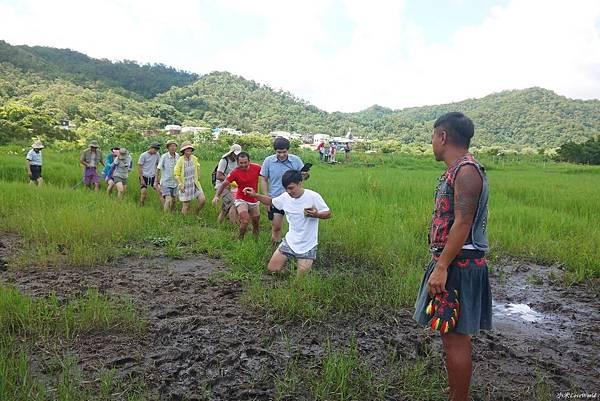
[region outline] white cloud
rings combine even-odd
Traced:
[[[178,0],[175,7],[172,2],[153,0],[109,0],[99,1],[57,0],[49,2],[42,0],[28,0],[20,1],[18,7],[10,4],[2,4],[0,0],[0,38],[14,44],[39,45],[73,49],[93,57],[117,60],[128,59],[143,62],[160,62],[173,64],[184,50],[179,46],[199,42],[206,28],[200,17],[200,8],[195,0]],[[169,43],[164,42],[168,37]]]
[[[540,86],[574,98],[600,98],[600,0],[511,0],[506,6],[493,8],[485,20],[474,26],[464,26],[442,43],[426,43],[422,28],[406,18],[404,0],[307,0],[300,2],[273,0],[222,0],[214,4],[262,25],[233,45],[219,46],[221,29],[237,29],[207,14],[206,4],[193,0],[164,2],[107,0],[102,2],[24,0],[18,7],[2,4],[0,0],[0,37],[10,42],[73,48],[95,57],[161,62],[202,73],[214,70],[226,70],[277,88],[283,88],[329,111],[337,110],[352,111],[362,109],[375,103],[394,108],[446,102],[482,96],[499,90]],[[334,9],[353,25],[353,32],[347,41],[333,41],[326,16]],[[327,53],[323,53],[322,43],[345,43]]]

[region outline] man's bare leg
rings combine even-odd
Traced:
[[[269,272],[273,274],[281,272],[285,266],[289,258],[283,254],[279,249],[276,249],[273,254],[269,262],[267,267]]]
[[[239,224],[239,218],[238,213],[236,208],[232,206],[232,208],[231,206],[228,213],[228,217],[230,222],[235,225]]]
[[[257,206],[249,209],[249,213],[251,218],[252,224],[252,233],[255,238],[258,238],[259,232],[260,214],[260,210],[258,206],[257,204]]]
[[[274,213],[272,223],[272,243],[275,244],[279,244],[281,241],[282,234],[283,218],[284,216],[280,214],[276,213]]]
[[[240,204],[237,208],[238,214],[240,218],[240,222],[239,237],[240,240],[243,240],[247,230],[247,228],[250,222],[250,217],[248,209],[248,206],[245,204]]]
[[[117,198],[120,200],[122,200],[124,195],[125,187],[126,189],[125,185],[122,184],[124,183],[119,182],[115,184],[116,187],[118,192],[117,194]]]
[[[164,204],[163,207],[163,211],[166,212],[171,212],[172,210],[172,205],[171,207],[172,199],[174,199],[170,196],[165,196]]]
[[[304,277],[311,269],[312,266],[314,261],[311,259],[297,259],[297,277],[300,278]]]
[[[145,200],[147,196],[147,189],[146,187],[142,187],[140,190],[140,205],[143,206],[145,202]]]
[[[157,194],[160,203],[162,208],[164,208],[165,201],[165,197],[161,194],[161,192],[158,187],[154,187],[154,189]]]
[[[107,191],[107,195],[110,196],[112,192],[113,188],[115,185],[114,181],[113,180],[109,180],[108,182]]]
[[[472,351],[471,336],[452,332],[441,335],[446,356],[446,363],[450,388],[450,401],[468,401],[469,392],[469,388],[471,380],[472,370]]]

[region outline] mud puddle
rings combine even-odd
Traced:
[[[591,286],[577,285],[566,287],[560,284],[564,273],[559,268],[552,266],[544,266],[512,260],[503,260],[495,265],[491,277],[494,298],[493,313],[494,330],[475,339],[479,368],[494,376],[509,377],[514,384],[531,385],[532,378],[545,381],[557,391],[597,392],[600,386],[600,343],[597,336],[600,331],[600,300],[598,289]]]
[[[145,379],[162,400],[271,400],[275,398],[275,376],[283,373],[292,360],[296,360],[302,369],[316,371],[329,347],[342,348],[354,340],[360,354],[374,369],[385,364],[393,350],[406,365],[431,351],[440,352],[440,341],[412,323],[410,309],[390,312],[380,319],[359,315],[343,318],[331,315],[326,321],[301,324],[273,324],[261,310],[251,308],[241,300],[245,289],[243,282],[225,280],[221,274],[227,269],[220,261],[201,256],[183,260],[126,258],[114,266],[79,270],[65,269],[33,269],[0,271],[0,282],[13,284],[28,294],[39,296],[55,293],[62,300],[82,294],[89,288],[96,288],[105,293],[130,296],[149,318],[148,331],[142,337],[115,333],[79,336],[67,345],[67,351],[77,356],[81,368],[92,376],[102,369],[116,369],[119,376],[137,375]],[[598,335],[600,327],[598,298],[587,287],[557,287],[547,278],[561,273],[550,268],[504,260],[495,266],[492,283],[496,303],[494,310],[495,330],[474,338],[474,383],[477,388],[476,399],[503,400],[530,400],[533,387],[541,377],[555,395],[557,391],[596,392],[600,381]],[[298,394],[294,400],[312,399],[310,394]],[[390,396],[391,401],[405,398]]]

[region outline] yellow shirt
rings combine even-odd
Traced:
[[[177,161],[174,170],[174,175],[179,185],[184,185],[184,174],[185,156],[180,156]],[[201,188],[200,179],[199,181],[200,175],[200,166],[197,157],[191,154],[190,158],[193,162],[195,167],[195,181],[196,185],[199,189]]]

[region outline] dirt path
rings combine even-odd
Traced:
[[[394,312],[381,319],[358,317],[343,318],[331,317],[328,321],[303,325],[281,325],[270,323],[261,311],[248,308],[240,299],[244,289],[242,283],[224,280],[218,273],[227,271],[220,261],[200,256],[185,260],[151,259],[124,259],[118,266],[81,270],[32,269],[0,272],[0,281],[12,284],[29,294],[40,296],[55,292],[59,298],[67,299],[83,293],[89,288],[98,288],[101,292],[130,296],[149,316],[149,331],[141,339],[122,334],[81,335],[68,345],[69,351],[77,356],[84,371],[91,373],[103,368],[116,368],[119,375],[139,375],[145,378],[165,400],[270,400],[274,398],[274,373],[282,373],[293,357],[306,369],[313,370],[317,368],[329,342],[334,346],[345,346],[355,337],[359,352],[374,367],[380,366],[389,356],[391,348],[409,363],[425,349],[439,350],[439,341],[427,335],[410,320],[411,310]],[[479,396],[494,400],[530,399],[536,381],[542,376],[554,395],[556,391],[597,392],[600,375],[598,360],[600,353],[597,336],[600,331],[599,300],[582,287],[563,289],[548,283],[549,267],[506,263],[494,279],[496,329],[475,339],[475,379]],[[511,304],[527,303],[533,310],[524,319]],[[295,399],[310,399],[305,393]],[[400,327],[397,322],[409,322]]]

